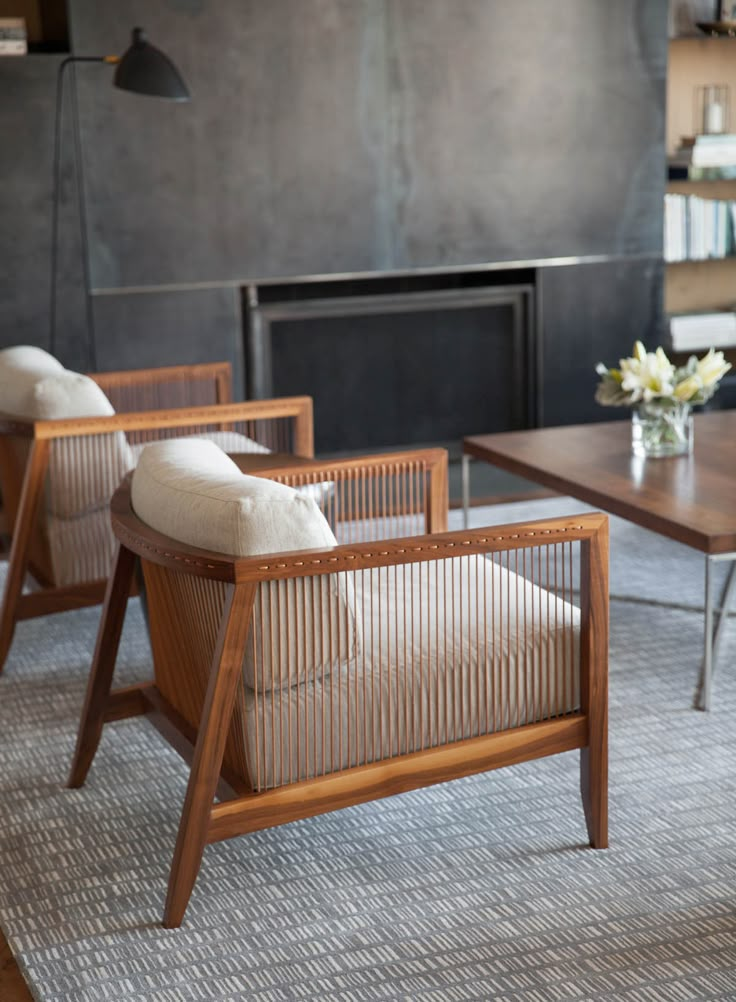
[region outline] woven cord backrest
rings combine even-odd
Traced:
[[[124,413],[173,408],[203,406],[218,403],[228,403],[232,400],[231,368],[228,362],[212,363],[90,374],[106,395],[117,413]]]
[[[448,511],[447,476],[447,452],[441,449],[429,449],[340,461],[319,460],[311,467],[298,466],[265,474],[275,480],[289,485],[314,498],[325,516],[339,543],[364,542],[446,530]]]

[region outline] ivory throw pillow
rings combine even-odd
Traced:
[[[251,556],[266,553],[336,546],[336,539],[315,501],[290,487],[264,478],[244,475],[214,443],[203,438],[155,442],[143,449],[132,479],[132,505],[141,521],[170,537],[190,545],[235,556]],[[290,686],[326,675],[354,654],[357,630],[353,589],[345,573],[262,584],[255,602],[251,632],[244,662],[244,680],[249,687],[262,691]]]

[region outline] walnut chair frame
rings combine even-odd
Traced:
[[[607,843],[608,522],[604,515],[592,514],[490,528],[348,542],[332,548],[242,558],[196,549],[156,532],[141,522],[131,508],[129,481],[123,483],[112,500],[112,523],[119,545],[107,592],[69,780],[71,788],[83,785],[106,723],[145,713],[191,766],[171,870],[163,922],[169,928],[181,924],[207,844],[351,805],[571,749],[580,749],[580,788],[590,845],[602,849]],[[278,699],[264,694],[261,712],[248,719],[243,711],[243,665],[263,589],[301,581],[312,588],[324,574],[403,580],[420,583],[437,579],[439,567],[461,568],[451,591],[461,606],[473,576],[477,583],[488,567],[519,594],[519,579],[511,570],[540,575],[549,589],[564,582],[563,597],[572,595],[572,548],[579,559],[579,635],[573,695],[552,708],[550,695],[558,668],[545,677],[539,652],[568,651],[567,630],[552,638],[543,624],[550,621],[549,591],[534,590],[514,628],[508,609],[508,597],[500,596],[502,612],[491,624],[509,650],[524,647],[519,625],[543,639],[534,652],[517,657],[517,670],[489,677],[480,666],[451,696],[451,722],[438,680],[421,683],[406,668],[407,641],[404,633],[404,668],[394,688],[376,696],[377,706],[358,708],[373,675],[345,683],[348,702],[355,699],[355,711],[345,715],[347,736],[333,724],[326,741],[337,749],[337,768],[325,766],[325,709],[319,716],[315,699],[314,753],[310,763],[310,738],[299,738],[299,715],[287,724],[289,750],[295,733],[297,761],[306,747],[306,765],[281,761],[281,782],[249,767],[242,747],[252,726],[263,728],[264,755],[278,725]],[[267,473],[269,477],[293,483],[385,482],[421,465],[426,479],[420,499],[407,507],[423,511],[429,523],[444,528],[446,517],[446,458],[409,453],[370,459]],[[156,680],[111,692],[112,676],[136,562],[143,564]],[[388,745],[371,752],[342,751],[360,744],[355,732],[367,724],[370,712],[389,727]],[[454,597],[437,610],[445,661],[458,676],[454,652],[447,652],[447,638],[456,636],[461,619]],[[391,710],[391,700],[412,692],[418,686],[412,709]],[[429,737],[424,737],[413,716],[415,709],[430,720]],[[387,496],[385,489],[359,488],[351,497]],[[409,742],[390,736],[393,726],[420,736]],[[387,632],[390,638],[407,616],[405,603]],[[402,488],[396,495],[404,511],[410,493]],[[314,700],[317,676],[305,688]],[[484,728],[470,718],[485,712]],[[358,524],[368,509],[358,505]],[[445,722],[440,721],[439,702],[444,703]],[[522,698],[531,711],[520,713]],[[284,728],[276,741],[287,741]]]
[[[313,457],[313,407],[309,396],[230,403],[229,362],[126,372],[95,374],[93,378],[99,383],[114,405],[132,407],[137,402],[156,409],[132,410],[110,416],[42,421],[0,420],[0,481],[11,537],[8,567],[0,614],[0,672],[5,664],[17,621],[102,603],[114,547],[108,528],[106,503],[126,470],[109,463],[115,447],[121,440],[138,447],[157,438],[236,431],[269,450]],[[75,468],[76,491],[85,492],[85,483],[96,482],[96,493],[104,495],[105,503],[97,514],[96,533],[81,549],[106,548],[88,559],[94,571],[82,579],[60,583],[49,554],[47,510],[54,493],[53,462]],[[24,592],[23,587],[28,573],[38,585],[36,590]],[[180,405],[188,396],[191,402],[185,407]]]

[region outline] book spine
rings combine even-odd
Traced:
[[[0,39],[0,56],[15,55],[23,55],[27,54],[27,44],[25,40]]]

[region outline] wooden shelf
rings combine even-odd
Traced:
[[[714,84],[723,84],[729,87],[729,120],[726,125],[730,132],[736,132],[736,37],[700,35],[671,39],[668,48],[669,60],[667,80],[666,145],[668,156],[675,152],[683,136],[692,136],[698,132],[697,111],[697,88]],[[736,256],[721,258],[667,263],[665,274],[665,313],[679,313],[713,310],[732,310],[736,305]],[[680,194],[693,194],[712,199],[736,200],[736,178],[707,180],[673,179],[667,182],[667,192]]]
[[[667,264],[665,287],[665,313],[680,313],[707,310],[733,309],[736,304],[736,256],[726,258],[697,261],[672,262]]]
[[[727,200],[736,199],[736,178],[732,179],[673,179],[667,181],[667,191],[671,193],[688,194],[696,194],[702,197]]]

